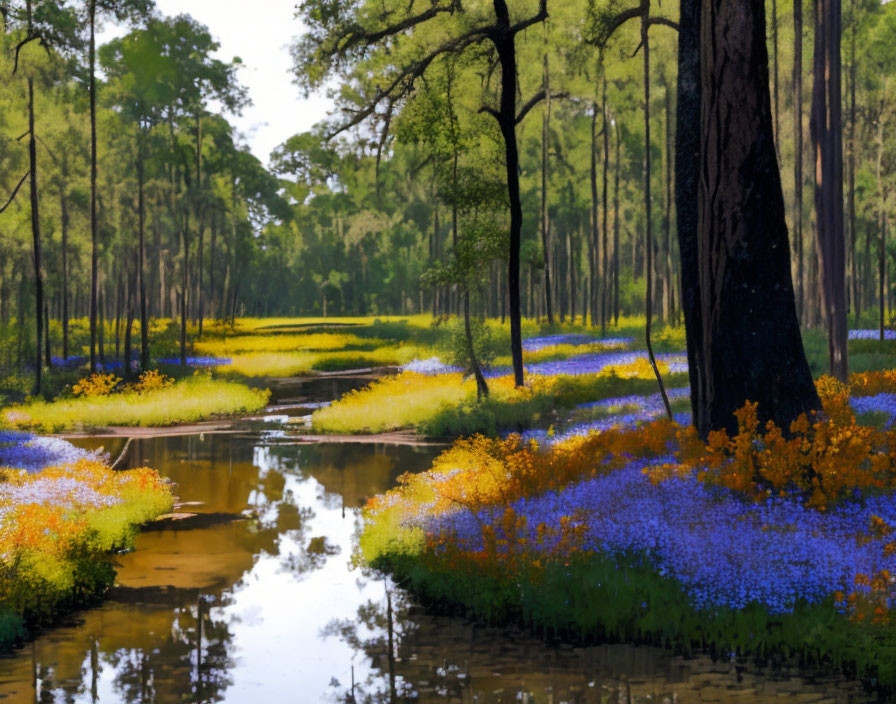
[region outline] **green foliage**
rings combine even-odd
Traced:
[[[446,344],[443,350],[443,359],[449,364],[460,367],[468,373],[472,373],[472,361],[470,353],[470,345],[467,337],[465,324],[463,318],[454,318],[448,323]],[[470,326],[472,339],[473,353],[481,368],[488,368],[494,361],[497,353],[492,336],[492,330],[482,319],[473,317],[470,321]]]

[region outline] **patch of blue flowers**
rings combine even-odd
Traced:
[[[205,368],[212,368],[220,366],[227,366],[232,364],[232,359],[219,357],[203,356],[205,357],[187,357],[186,362],[187,366]],[[157,360],[157,363],[169,365],[181,365],[181,358],[166,358]]]
[[[107,457],[102,453],[83,450],[64,440],[57,438],[38,436],[27,432],[3,431],[0,434],[0,467],[25,470],[30,473],[38,473],[48,467],[75,463],[82,459],[95,460],[103,460]]]
[[[828,599],[837,591],[852,592],[857,574],[870,575],[885,569],[896,574],[896,555],[885,556],[884,539],[867,537],[872,515],[896,523],[896,496],[881,496],[842,505],[826,512],[815,511],[794,498],[771,498],[761,503],[748,502],[724,490],[708,487],[692,476],[655,483],[643,472],[648,466],[674,461],[674,457],[637,461],[615,472],[539,496],[518,500],[511,505],[518,516],[526,517],[524,536],[530,549],[558,556],[560,537],[549,534],[539,542],[538,526],[559,527],[562,518],[582,527],[582,539],[576,550],[613,555],[645,555],[660,575],[681,582],[695,607],[703,609],[718,607],[740,609],[757,602],[772,614],[790,613],[799,601],[815,605]],[[499,540],[506,537],[501,527],[503,507],[474,514],[464,509],[430,520],[426,532],[451,535],[463,550],[483,550],[482,525],[492,525]]]
[[[560,433],[552,434],[542,429],[529,430],[522,433],[522,438],[527,441],[535,439],[541,446],[547,446],[579,436],[586,436],[594,432],[624,427],[634,427],[641,423],[657,419],[666,415],[661,393],[651,395],[634,395],[597,401],[576,406],[577,410],[603,410],[614,414],[597,420],[572,424]],[[667,390],[670,402],[688,398],[690,392],[688,387]],[[674,421],[682,425],[691,425],[691,412],[674,413]]]
[[[880,330],[868,330],[862,329],[860,330],[850,330],[848,334],[848,340],[880,340]],[[884,340],[896,340],[896,330],[884,330]]]
[[[850,397],[850,404],[853,410],[857,414],[872,413],[881,413],[886,414],[889,418],[887,426],[892,427],[896,418],[896,394],[886,393],[881,393],[873,396],[859,397]]]
[[[608,349],[625,347],[635,342],[634,338],[608,338],[598,339],[584,334],[568,334],[564,335],[557,335],[527,338],[522,343],[523,349],[530,352],[539,351],[545,348],[560,345],[572,345],[576,346],[590,344],[600,348]]]
[[[647,359],[647,353],[639,351],[631,352],[616,352],[588,353],[561,360],[539,363],[526,366],[526,374],[541,376],[552,376],[565,375],[574,376],[600,373],[609,367],[630,365],[641,359]],[[687,373],[688,369],[686,357],[680,354],[662,354],[656,356],[657,362],[666,362],[669,366],[669,373]],[[506,376],[511,371],[506,366],[489,370],[485,375],[489,377]]]

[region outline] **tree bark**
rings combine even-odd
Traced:
[[[490,36],[498,54],[501,67],[501,93],[498,120],[505,145],[506,170],[510,208],[510,219],[508,277],[508,298],[511,329],[511,353],[515,385],[519,387],[524,385],[524,372],[522,348],[519,274],[522,221],[522,209],[519,179],[519,156],[515,129],[516,121],[517,71],[515,45],[515,35],[512,30],[506,0],[493,0],[496,24]]]
[[[794,40],[794,58],[793,75],[795,144],[794,149],[794,181],[795,187],[793,225],[795,230],[797,265],[797,307],[799,319],[805,323],[806,317],[806,307],[803,234],[803,134],[802,37],[803,28],[802,11],[802,0],[793,2]]]
[[[140,319],[141,326],[140,369],[145,372],[150,368],[149,349],[149,326],[147,304],[145,273],[145,167],[144,162],[145,156],[144,141],[145,137],[142,128],[138,127],[139,132],[138,137],[140,141],[137,169],[138,173],[138,273]]]
[[[846,286],[846,251],[844,231],[841,81],[841,60],[840,53],[842,20],[839,0],[816,0],[815,27],[814,76],[811,129],[815,166],[815,201],[817,224],[820,287],[828,331],[830,373],[844,383],[848,377]]]
[[[38,184],[37,142],[35,129],[34,82],[33,76],[28,76],[28,87],[29,162],[30,166],[30,194],[31,220],[33,244],[33,261],[35,277],[35,314],[36,346],[35,379],[33,390],[33,395],[38,396],[42,390],[42,371],[43,365],[42,352],[44,292],[43,285],[42,254],[39,209]]]
[[[602,180],[602,203],[603,207],[602,222],[603,263],[601,281],[601,332],[605,334],[608,311],[607,293],[609,286],[609,245],[608,222],[609,196],[608,173],[610,153],[610,124],[609,111],[607,103],[607,82],[605,76],[603,82],[602,114],[603,118],[603,151]]]
[[[541,236],[544,253],[545,273],[545,301],[548,323],[553,325],[553,309],[550,267],[552,258],[549,250],[550,240],[550,223],[548,201],[548,180],[551,111],[549,62],[547,52],[545,52],[543,62],[543,83],[546,99],[543,113],[542,128],[541,209]],[[514,71],[514,83],[516,83],[516,76]],[[514,122],[516,108],[514,103]],[[501,89],[506,90],[506,85]]]
[[[91,140],[90,173],[91,266],[90,334],[90,361],[91,371],[95,371],[96,359],[97,316],[98,296],[98,234],[97,205],[97,137],[96,114],[96,45],[95,36],[96,14],[96,0],[90,0],[88,9],[89,15],[89,91]]]
[[[649,32],[649,0],[643,0],[644,11],[641,27],[641,46],[643,54],[645,153],[644,187],[645,211],[645,236],[646,256],[645,263],[646,285],[646,325],[645,334],[648,356],[656,378],[668,417],[672,420],[672,412],[664,384],[655,357],[651,340],[653,309],[653,288],[654,278],[653,263],[652,204],[651,183],[652,169],[650,115],[650,55]]]
[[[787,433],[792,421],[803,413],[821,409],[803,349],[795,305],[784,204],[774,141],[769,90],[768,50],[766,44],[764,0],[704,0],[700,19],[701,135],[698,205],[697,258],[699,295],[700,349],[692,375],[697,395],[695,422],[704,439],[711,430],[723,428],[734,434],[738,428],[734,413],[749,400],[757,403],[761,422],[772,420]]]
[[[598,273],[607,256],[606,249],[600,251],[599,241],[598,210],[597,155],[598,145],[597,116],[598,106],[596,101],[592,101],[590,172],[591,200],[589,249],[590,259],[590,273],[591,295],[590,305],[592,326],[596,324],[599,306],[602,312],[600,316],[602,331],[605,327],[605,310],[606,282],[598,280]]]

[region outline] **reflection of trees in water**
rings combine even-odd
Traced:
[[[356,680],[355,669],[352,664],[350,682],[341,682],[335,677],[331,679],[331,699],[348,704],[396,704],[416,699],[414,684],[398,676],[396,655],[401,641],[412,624],[407,617],[407,600],[403,593],[393,589],[386,579],[384,598],[379,602],[370,601],[358,607],[356,619],[333,619],[321,632],[321,638],[337,637],[358,654],[363,654],[372,664],[363,680]]]
[[[222,608],[213,608],[213,598],[200,595],[195,605],[178,611],[170,633],[163,644],[151,650],[119,650],[104,659],[115,669],[114,687],[121,701],[138,704],[160,703],[177,701],[199,703],[223,701],[227,689],[233,682],[230,671],[236,663],[231,655],[233,636],[228,622],[221,618]]]

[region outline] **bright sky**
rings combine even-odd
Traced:
[[[292,135],[307,130],[326,116],[331,103],[320,95],[305,101],[300,91],[292,82],[290,57],[288,47],[294,37],[302,33],[303,27],[294,16],[295,0],[156,0],[159,11],[166,15],[189,14],[209,28],[212,35],[222,46],[216,58],[229,61],[237,55],[244,63],[239,75],[242,84],[248,87],[253,105],[245,110],[240,118],[228,117],[246,140],[253,153],[266,165],[273,149]],[[101,43],[123,33],[122,28],[107,26],[99,38]]]

